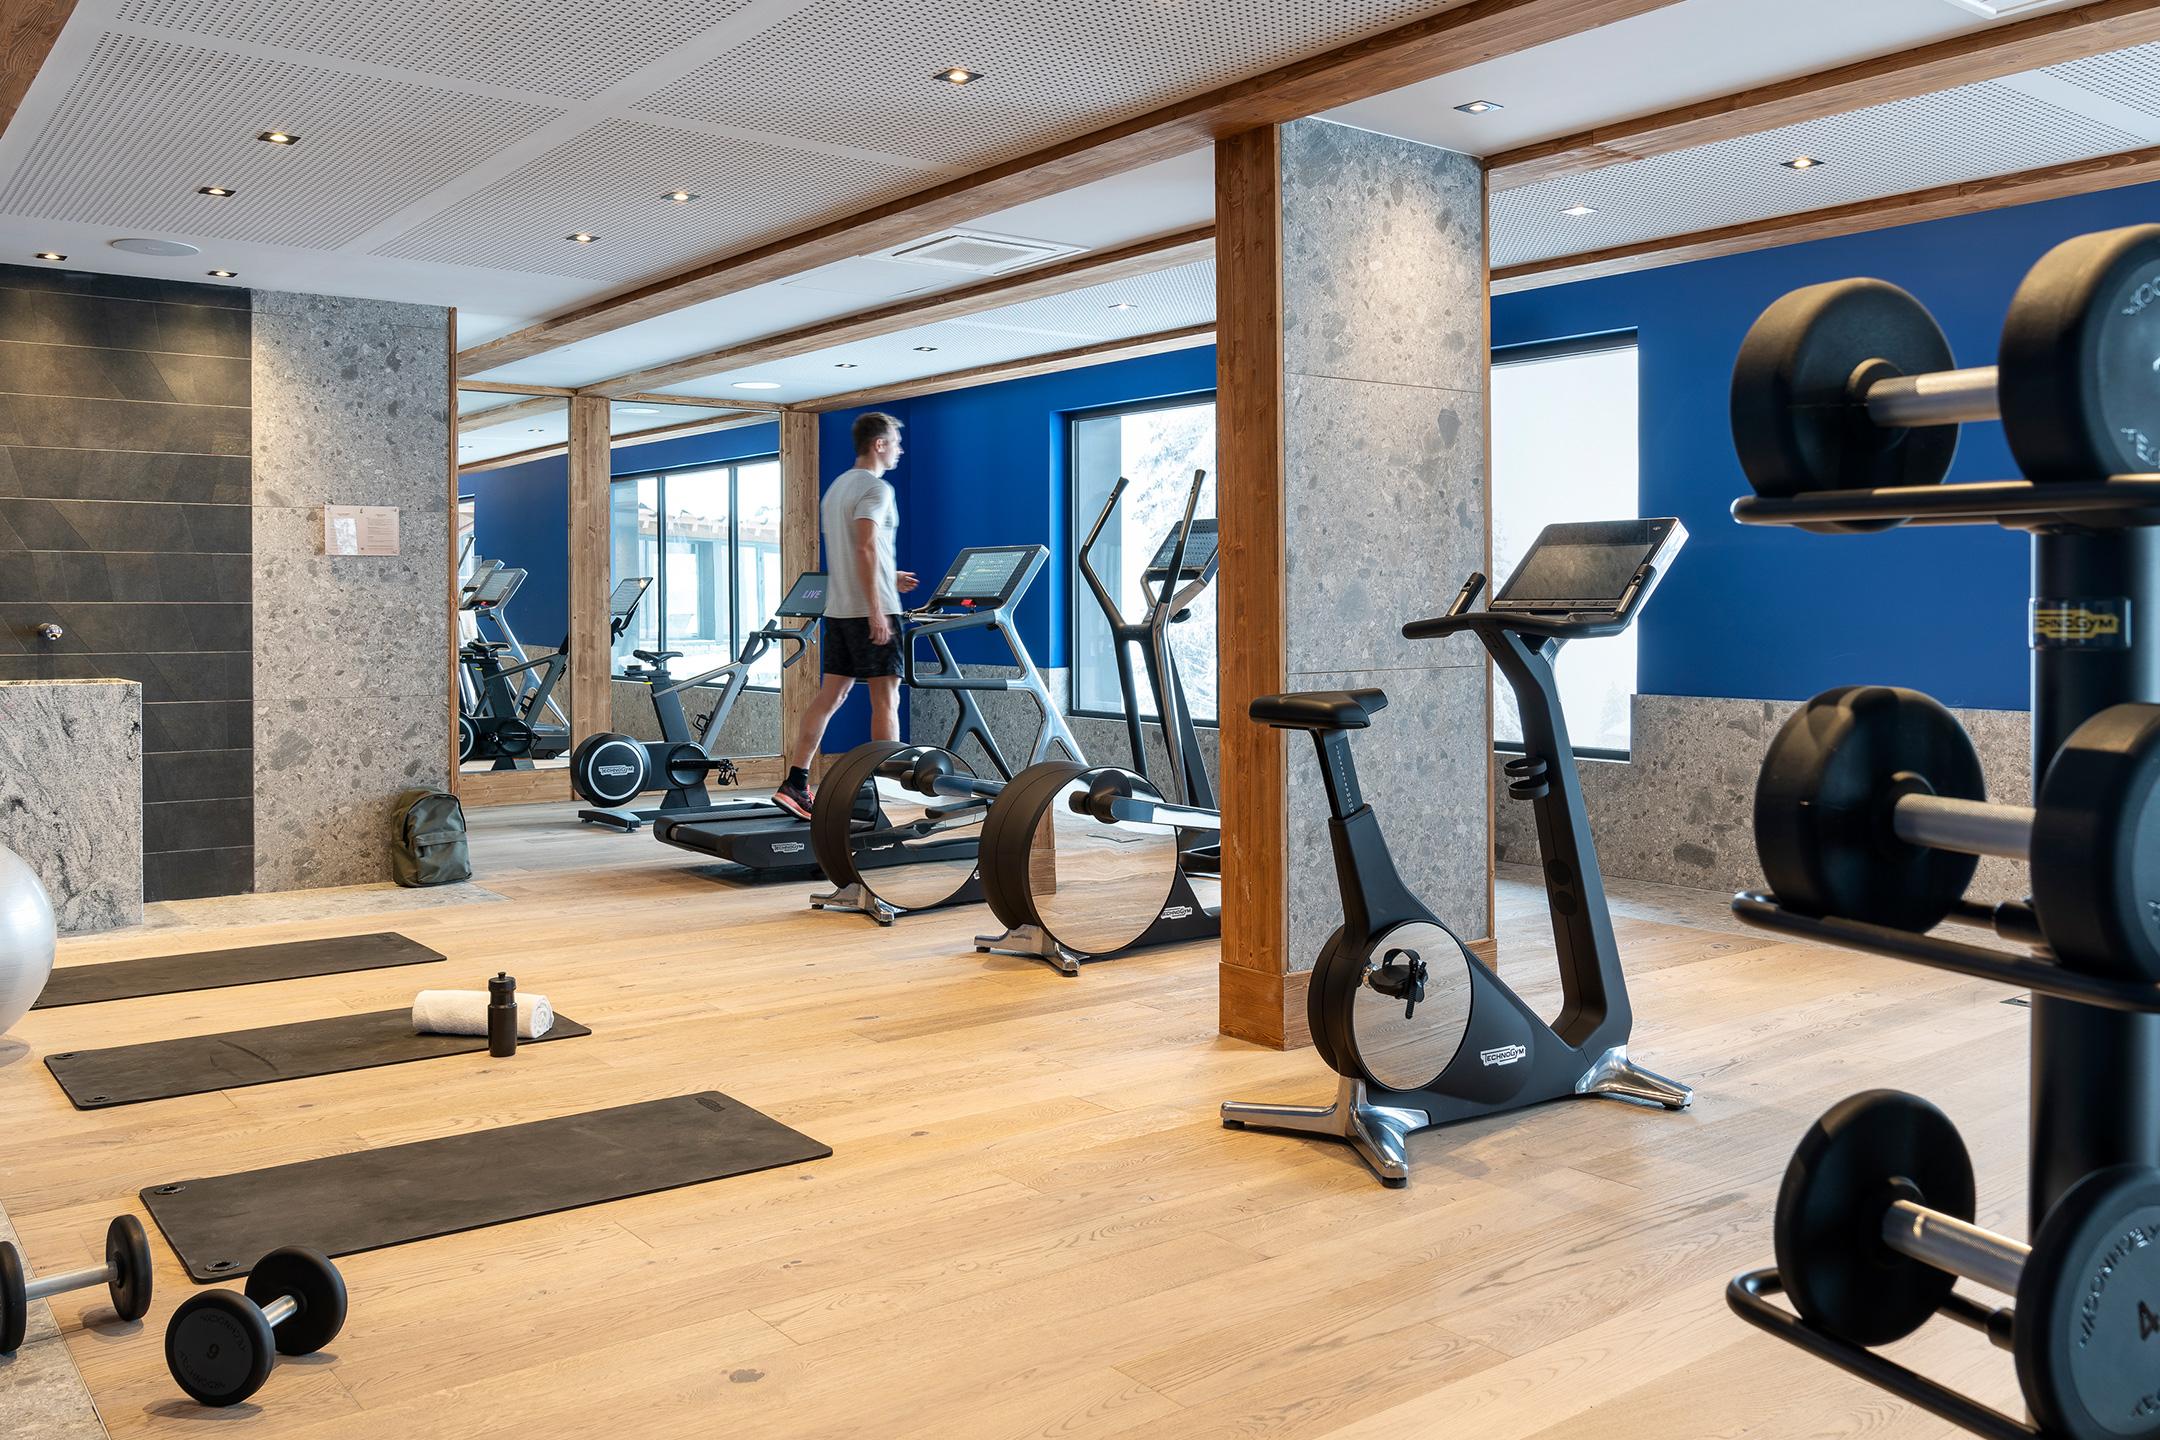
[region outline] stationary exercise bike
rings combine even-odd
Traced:
[[[621,679],[647,685],[661,737],[653,742],[610,731],[589,736],[571,753],[570,778],[574,793],[588,803],[578,818],[627,832],[662,818],[779,818],[784,812],[770,800],[714,801],[706,790],[708,780],[724,788],[738,782],[735,760],[717,753],[715,744],[759,661],[776,646],[781,650],[781,669],[793,666],[806,652],[811,629],[824,611],[826,575],[812,571],[798,577],[766,624],[748,634],[734,660],[680,680],[671,674],[666,663],[683,652],[633,650],[639,664],[624,667]],[[682,694],[701,687],[717,689],[711,708],[693,724],[683,706]],[[618,583],[618,597],[632,586],[631,611],[652,581],[638,577]],[[659,806],[633,810],[628,804],[643,792],[665,788]]]
[[[1486,611],[1471,611],[1486,577],[1473,573],[1446,614],[1402,627],[1411,640],[1471,632],[1484,644],[1518,696],[1525,754],[1507,763],[1510,796],[1533,802],[1565,1003],[1549,1025],[1408,891],[1392,862],[1375,813],[1359,789],[1348,732],[1366,728],[1388,700],[1377,688],[1264,696],[1248,707],[1253,720],[1313,734],[1330,810],[1329,832],[1345,916],[1314,966],[1307,1013],[1316,1049],[1340,1078],[1335,1101],[1320,1107],[1228,1102],[1221,1107],[1223,1124],[1315,1135],[1347,1142],[1392,1187],[1408,1181],[1406,1138],[1410,1133],[1572,1096],[1607,1095],[1679,1110],[1691,1103],[1692,1090],[1633,1064],[1627,1053],[1632,1014],[1554,675],[1553,661],[1567,640],[1613,636],[1629,626],[1686,538],[1678,519],[1548,525]]]

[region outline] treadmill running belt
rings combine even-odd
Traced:
[[[146,1188],[139,1196],[193,1279],[204,1282],[237,1278],[271,1249],[295,1244],[342,1256],[826,1157],[831,1149],[721,1093],[710,1091],[267,1168]]]
[[[77,1109],[87,1110],[371,1068],[488,1050],[487,1037],[414,1033],[410,1007],[261,1028],[50,1055],[45,1063]],[[549,1032],[520,1046],[590,1035],[587,1028],[558,1014]]]
[[[382,932],[223,950],[215,950],[56,969],[32,1009],[43,1009],[443,961],[445,956],[398,933]]]

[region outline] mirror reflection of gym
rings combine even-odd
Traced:
[[[456,680],[459,769],[467,773],[565,768],[573,735],[568,650],[568,579],[567,402],[562,397],[459,391],[459,478],[452,551],[457,558]]]

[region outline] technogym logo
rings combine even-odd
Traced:
[[[1194,912],[1192,906],[1174,905],[1163,910],[1158,918],[1164,921],[1179,921],[1190,917]]]
[[[597,772],[602,776],[613,777],[623,777],[632,774],[634,767],[626,764],[619,764],[615,765],[601,765],[596,767]]]
[[[1527,1047],[1518,1044],[1492,1048],[1480,1052],[1481,1063],[1488,1067],[1507,1066],[1518,1062],[1527,1057]]]

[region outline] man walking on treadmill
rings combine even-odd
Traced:
[[[774,802],[802,819],[810,818],[812,801],[808,769],[830,721],[858,679],[869,683],[873,740],[899,739],[898,695],[903,666],[899,638],[901,608],[898,596],[916,589],[917,576],[894,568],[898,516],[894,486],[884,478],[902,456],[901,421],[883,412],[866,412],[853,422],[854,465],[829,486],[821,503],[821,525],[829,578],[822,637],[823,684],[802,720],[786,759],[789,767]]]

